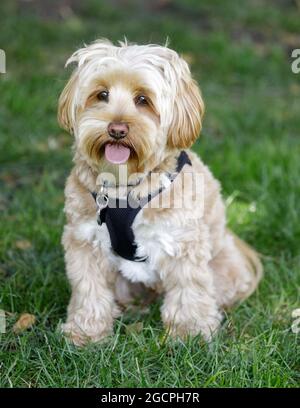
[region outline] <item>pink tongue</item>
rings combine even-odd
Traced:
[[[106,144],[105,147],[105,156],[107,161],[114,164],[120,164],[125,163],[128,159],[130,155],[130,149],[122,145],[114,144]]]

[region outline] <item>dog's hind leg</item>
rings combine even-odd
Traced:
[[[239,301],[243,300],[250,296],[256,288],[262,276],[263,270],[258,254],[246,243],[231,232],[227,230],[225,235],[223,247],[213,258],[209,263],[214,275],[214,279],[217,295],[217,299],[219,306],[228,307]]]

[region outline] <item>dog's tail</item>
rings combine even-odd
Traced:
[[[228,231],[233,237],[236,246],[244,258],[247,266],[247,268],[250,272],[252,276],[251,284],[249,286],[248,290],[241,295],[241,300],[248,297],[254,292],[258,285],[263,275],[263,268],[262,264],[260,260],[260,256],[251,246],[241,239],[231,231]]]

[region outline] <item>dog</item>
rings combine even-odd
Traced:
[[[59,99],[58,120],[61,126],[74,136],[74,166],[65,185],[65,208],[66,220],[62,240],[65,252],[66,271],[72,290],[66,321],[62,326],[63,333],[77,345],[81,346],[88,342],[98,342],[112,333],[114,320],[144,287],[162,295],[161,317],[168,336],[181,339],[199,335],[209,342],[220,326],[224,310],[252,294],[261,279],[263,270],[258,254],[251,247],[236,236],[226,226],[226,216],[219,183],[195,153],[189,150],[201,132],[204,105],[200,90],[185,60],[167,46],[130,44],[126,40],[115,45],[104,38],[76,51],[65,64],[76,63],[75,68]],[[167,206],[160,205],[165,196],[169,197]],[[202,188],[195,188],[196,181],[202,179]],[[139,205],[132,209],[128,197]],[[126,208],[119,208],[122,201]]]

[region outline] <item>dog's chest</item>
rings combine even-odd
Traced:
[[[175,247],[174,239],[170,230],[160,223],[149,223],[144,220],[140,213],[132,227],[137,247],[137,256],[148,258],[143,262],[139,262],[127,260],[118,255],[112,250],[111,245],[110,236],[106,224],[98,225],[94,219],[88,222],[82,223],[78,231],[80,238],[90,241],[93,245],[95,251],[100,248],[109,259],[113,267],[117,268],[126,278],[133,282],[140,282],[150,286],[154,284],[160,280],[160,263],[163,257],[170,255],[174,255]]]

